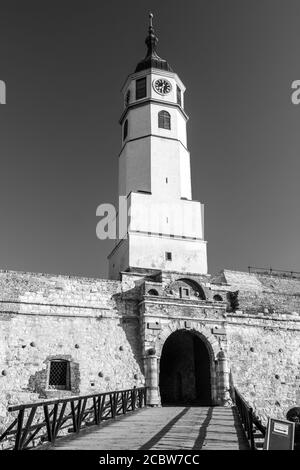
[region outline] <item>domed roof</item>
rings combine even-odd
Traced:
[[[155,68],[167,71],[174,72],[166,60],[159,57],[156,51],[156,47],[158,42],[158,39],[155,34],[152,22],[153,15],[151,12],[149,15],[150,20],[149,29],[149,33],[145,41],[147,48],[147,53],[144,59],[139,62],[135,70],[135,73],[144,70],[151,68]]]

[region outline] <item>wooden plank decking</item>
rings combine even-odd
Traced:
[[[177,406],[175,407],[151,408],[143,409],[128,416],[101,427],[92,430],[75,437],[58,440],[52,450],[133,450],[175,450],[179,449],[192,450],[247,450],[249,447],[239,420],[235,408],[215,407],[189,407]]]

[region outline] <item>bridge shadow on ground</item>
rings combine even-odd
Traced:
[[[182,449],[187,448],[195,450],[245,450],[249,449],[245,434],[240,422],[236,408],[210,407],[186,407],[173,418],[157,433],[140,447],[140,450],[161,449]]]
[[[140,450],[149,450],[159,442],[173,427],[189,410],[191,408],[187,407],[186,407],[166,425],[154,436],[139,449]]]
[[[215,407],[209,409],[207,416],[201,425],[198,438],[195,442],[194,449],[211,450],[216,450],[220,449],[229,450],[249,450],[249,445],[236,408],[231,408]]]
[[[152,408],[144,408],[113,420],[97,428],[93,426],[90,431],[82,432],[71,439],[63,438],[56,443],[53,449],[68,450],[92,449],[97,450],[156,450],[160,451],[175,450],[248,450],[249,446],[236,409],[223,407],[175,406]]]

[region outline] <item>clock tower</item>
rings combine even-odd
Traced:
[[[187,146],[186,124],[188,117],[184,109],[184,100],[185,86],[166,60],[159,57],[156,50],[158,40],[155,34],[150,13],[149,33],[146,39],[147,53],[145,58],[139,62],[133,74],[129,75],[122,89],[124,104],[124,109],[120,119],[122,135],[122,144],[119,156],[119,195],[126,204],[128,212],[126,229],[116,242],[115,246],[109,256],[109,278],[118,279],[121,271],[150,270],[176,271],[182,273],[207,274],[207,261],[206,242],[204,238],[204,224],[203,207],[200,202],[192,200],[190,165],[190,156]],[[121,215],[119,210],[118,219],[119,224]]]

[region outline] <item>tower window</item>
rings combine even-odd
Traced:
[[[127,137],[128,133],[128,120],[126,120],[123,127],[123,139],[124,141]]]
[[[70,390],[70,366],[69,361],[63,360],[54,360],[50,362],[49,383],[48,381],[49,388],[64,390]]]
[[[166,252],[165,254],[165,258],[167,261],[171,261],[172,259],[172,253],[170,252]]]
[[[181,107],[182,103],[182,99],[181,90],[177,84],[177,105],[178,103]]]
[[[139,79],[136,80],[136,100],[138,100],[146,97],[146,77]]]
[[[127,107],[130,101],[130,90],[128,90],[126,94],[125,100],[125,104]]]
[[[161,128],[170,130],[171,128],[171,117],[169,113],[167,111],[163,110],[158,113],[158,127]]]

